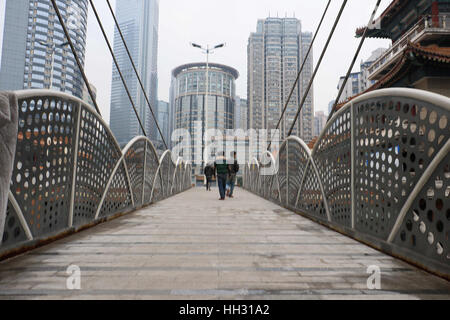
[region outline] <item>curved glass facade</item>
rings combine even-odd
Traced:
[[[195,122],[202,121],[202,130],[209,129],[216,129],[221,130],[223,134],[226,134],[226,129],[234,129],[235,97],[235,81],[239,75],[235,69],[219,64],[210,63],[208,75],[209,83],[208,93],[207,95],[206,76],[206,63],[197,63],[180,66],[173,71],[172,94],[171,108],[174,114],[174,129],[188,129],[193,138],[195,134]],[[195,151],[193,147],[192,157],[195,158]],[[207,104],[206,97],[208,98]]]
[[[177,68],[174,73],[175,81],[175,98],[174,111],[175,129],[185,128],[193,131],[193,121],[205,121],[205,116],[204,109],[206,96],[208,96],[207,111],[207,129],[218,129],[225,132],[226,129],[233,129],[233,124],[235,105],[235,81],[238,75],[236,71],[228,67],[214,64],[210,64],[209,75],[209,82],[208,95],[206,95],[206,64],[196,64],[183,69]],[[203,129],[206,127],[203,122]]]

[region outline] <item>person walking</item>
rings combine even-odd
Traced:
[[[217,182],[219,190],[220,195],[220,199],[218,200],[225,200],[225,195],[226,185],[228,174],[229,169],[227,163],[224,152],[221,152],[219,157],[217,157],[214,163],[214,172],[217,178]]]
[[[211,184],[212,178],[214,175],[214,169],[211,164],[207,164],[204,169],[204,174],[206,178],[206,189],[207,191],[211,191]]]
[[[227,190],[227,195],[231,198],[233,198],[233,193],[236,182],[236,178],[237,174],[239,171],[239,165],[237,161],[237,154],[234,150],[232,153],[233,159],[228,165],[228,184],[229,188]]]

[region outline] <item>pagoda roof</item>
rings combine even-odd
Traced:
[[[414,58],[420,59],[422,63],[431,64],[437,64],[441,66],[444,65],[450,68],[450,47],[440,47],[436,45],[424,46],[409,42],[404,51],[401,58],[392,69],[377,82],[363,92],[351,97],[344,101],[337,104],[336,111],[343,107],[346,103],[363,94],[377,89],[388,88],[392,86],[397,81],[406,75],[409,70]]]
[[[374,25],[379,25],[380,27],[379,29],[375,28],[369,28],[368,33],[367,31],[366,37],[377,38],[391,38],[391,34],[384,27],[389,24],[396,15],[407,5],[410,0],[393,0],[391,3],[378,18],[374,21]],[[361,37],[364,33],[367,28],[366,26],[356,29],[356,37]]]

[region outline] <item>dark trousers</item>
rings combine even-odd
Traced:
[[[225,192],[226,188],[227,176],[226,174],[218,174],[217,177],[218,186],[220,195],[220,198],[223,199],[225,198]]]
[[[229,183],[230,187],[230,191],[229,196],[233,196],[233,193],[235,185],[235,179],[232,179],[232,181],[231,179]]]
[[[211,189],[211,183],[212,177],[208,177],[207,175],[206,180],[206,189],[209,190]]]

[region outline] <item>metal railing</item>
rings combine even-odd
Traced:
[[[441,14],[436,16],[436,22],[433,22],[433,16],[429,15],[422,17],[418,22],[379,57],[368,69],[368,76],[370,79],[382,69],[386,64],[391,63],[401,56],[402,52],[409,42],[416,42],[428,32],[435,33],[444,32],[450,35],[450,15],[445,15]]]
[[[46,90],[26,90],[15,92],[18,100],[19,112],[19,120],[17,144],[8,202],[6,221],[0,251],[1,256],[9,253],[84,227],[170,197],[191,187],[191,165],[179,158],[174,165],[170,151],[165,151],[160,160],[151,141],[142,136],[135,137],[122,151],[108,126],[92,107],[73,96],[58,92]]]
[[[388,253],[399,257],[448,278],[450,277],[450,117],[450,98],[417,89],[396,88],[377,90],[360,96],[349,102],[332,117],[322,132],[312,151],[298,137],[288,137],[281,145],[276,164],[274,157],[264,157],[273,163],[264,165],[278,167],[278,171],[272,175],[260,175],[263,165],[255,160],[244,168],[244,188],[299,213]]]

